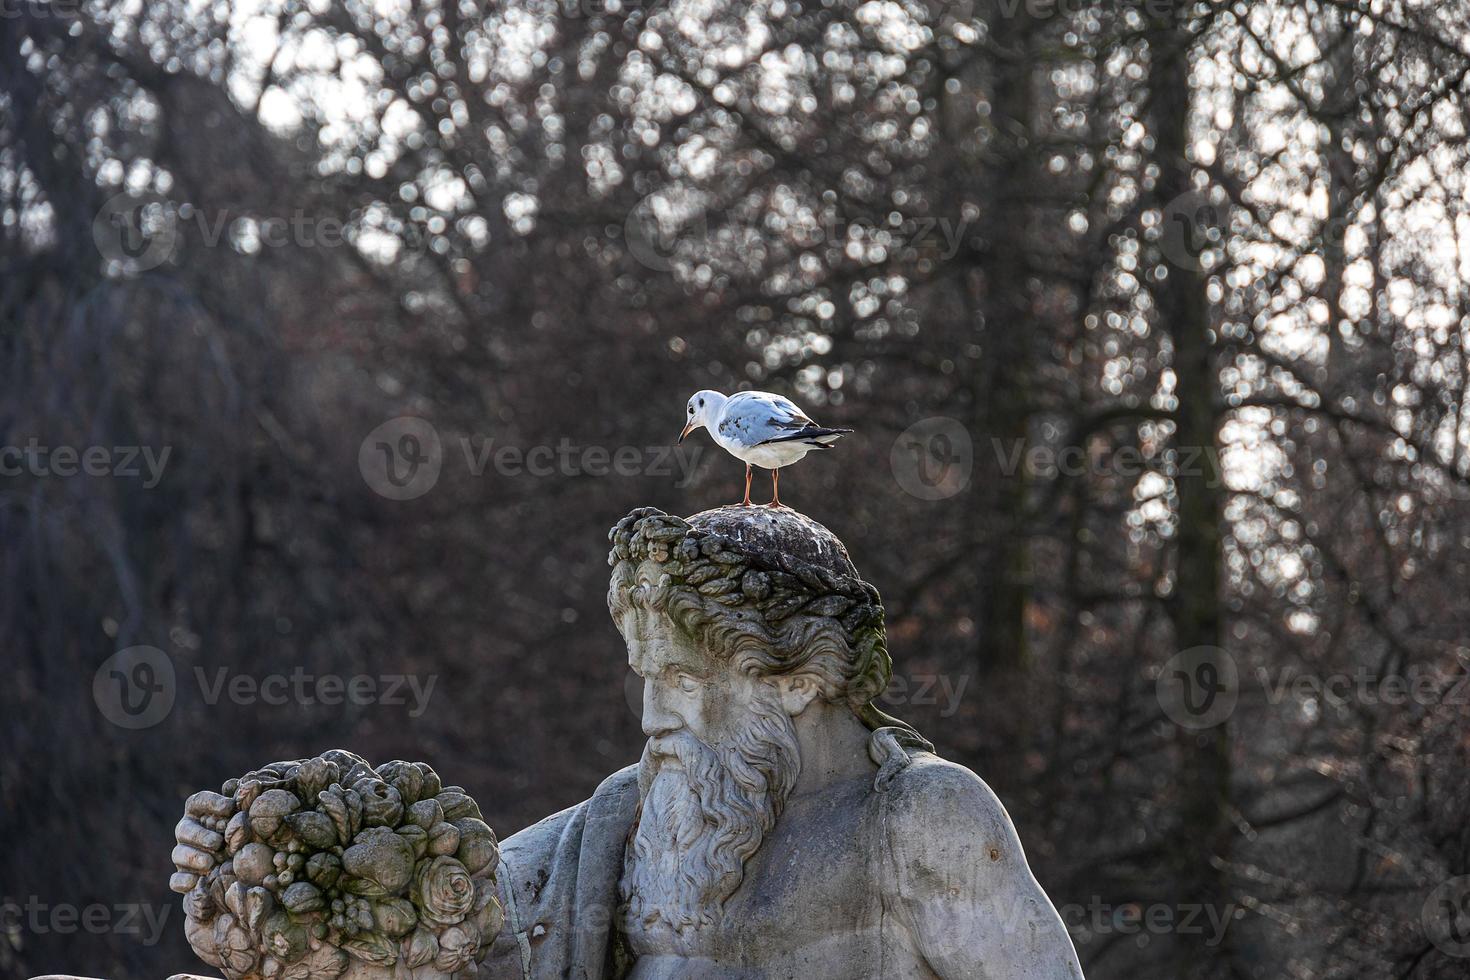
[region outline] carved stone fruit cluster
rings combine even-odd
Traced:
[[[335,749],[313,759],[275,763],[224,784],[220,793],[202,791],[190,797],[178,827],[171,888],[184,895],[186,937],[197,954],[231,980],[335,980],[357,962],[351,976],[389,976],[428,980],[472,974],[501,927],[503,914],[495,895],[494,874],[499,858],[497,841],[475,802],[458,787],[443,787],[436,772],[425,764],[393,761],[374,768],[353,753]]]

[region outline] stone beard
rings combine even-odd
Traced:
[[[725,744],[711,746],[685,730],[649,739],[639,765],[639,811],[619,886],[620,914],[626,934],[649,936],[689,956],[694,953],[694,937],[701,927],[716,924],[721,904],[740,887],[745,865],[777,820],[800,772],[799,746],[792,718],[782,709],[777,691],[763,680],[751,680],[744,718],[734,723],[738,729]]]

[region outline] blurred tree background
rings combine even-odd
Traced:
[[[373,759],[424,759],[475,795],[502,836],[583,797],[642,746],[620,641],[605,616],[605,530],[634,505],[687,513],[739,499],[741,467],[703,440],[691,483],[658,461],[696,388],[780,390],[854,437],[787,475],[786,500],[834,530],[885,597],[902,714],[993,785],[1016,821],[1036,874],[1067,918],[1089,977],[1463,978],[1467,961],[1436,930],[1437,887],[1470,871],[1467,698],[1470,561],[1470,4],[1463,0],[1002,0],[944,3],[909,0],[4,0],[0,24],[0,446],[167,448],[161,480],[11,469],[0,477],[0,832],[0,893],[17,906],[140,903],[171,912],[156,946],[118,928],[69,934],[8,914],[0,937],[0,975],[162,976],[195,967],[167,881],[172,830],[185,795],[267,762],[346,746]],[[194,676],[412,674],[435,683],[428,706],[209,701]],[[157,725],[128,731],[99,711],[93,674],[118,649],[161,648],[178,673],[176,704]],[[438,483],[411,501],[375,493],[358,453],[372,430],[401,415],[427,419],[443,443]],[[1235,711],[1210,728],[1185,725],[1156,693],[1177,654],[1206,647],[1236,666]],[[566,445],[639,451],[633,476],[473,465],[481,450]],[[1283,683],[1299,676],[1354,679],[1334,695]],[[1128,929],[1128,917],[1161,908],[1173,926]]]

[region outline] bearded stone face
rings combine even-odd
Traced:
[[[640,811],[634,835],[627,849],[620,891],[625,929],[631,934],[658,935],[661,945],[692,948],[693,934],[716,920],[720,905],[740,886],[745,865],[774,824],[798,777],[800,762],[796,732],[775,685],[698,646],[652,601],[633,601],[623,610],[619,626],[628,645],[630,667],[644,680],[642,728],[649,739],[640,764]],[[649,576],[635,591],[648,597],[656,594],[657,566],[650,563]]]

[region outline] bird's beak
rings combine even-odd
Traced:
[[[690,421],[683,429],[677,442],[682,443],[683,439],[696,427],[696,422]]]

